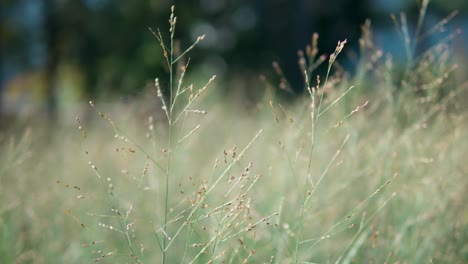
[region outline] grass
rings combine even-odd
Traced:
[[[165,110],[152,112],[151,117],[138,114],[144,99],[132,103],[137,110],[128,110],[126,106],[91,103],[90,108],[97,116],[86,121],[81,116],[76,126],[44,127],[34,123],[27,129],[0,134],[0,262],[5,263],[282,263],[462,263],[468,262],[466,192],[467,112],[460,103],[467,84],[450,84],[450,77],[454,70],[452,57],[446,55],[449,49],[445,43],[411,59],[412,63],[400,80],[389,56],[385,58],[371,43],[371,31],[368,25],[361,41],[364,56],[356,78],[332,69],[345,42],[339,43],[336,53],[328,61],[319,56],[315,42],[301,56],[308,95],[293,104],[282,103],[268,82],[264,90],[265,95],[254,108],[246,109],[243,101],[229,101],[208,96],[209,89],[221,85],[212,79],[197,88],[183,81],[190,60],[174,51],[171,35],[168,46],[159,30],[154,32],[164,52],[169,71],[167,88],[155,82],[154,100]],[[314,77],[315,65],[328,62],[329,73],[321,82]],[[176,18],[172,8],[170,35],[175,32]],[[413,47],[410,41],[409,56]]]

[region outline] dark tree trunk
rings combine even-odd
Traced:
[[[3,44],[0,40],[0,128],[2,125],[2,117],[4,114],[4,87],[5,83],[4,74],[4,69],[3,71],[4,63],[3,50]],[[1,24],[1,20],[0,22]]]
[[[56,78],[57,68],[59,61],[60,52],[59,47],[60,23],[55,9],[53,0],[44,0],[44,11],[45,15],[44,24],[44,29],[47,48],[47,58],[45,70],[46,74],[46,86],[47,108],[47,114],[49,121],[54,122],[58,119],[57,104],[57,97]]]
[[[4,55],[3,53],[5,49],[4,44],[4,36],[0,35],[0,127],[2,127],[2,117],[4,114],[4,87],[5,83],[4,70],[4,63],[5,63],[4,59]],[[3,16],[0,16],[0,25],[4,25],[4,20]],[[2,3],[0,3],[0,8],[4,8]],[[4,34],[2,33],[0,33],[0,34]]]

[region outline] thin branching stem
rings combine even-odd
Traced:
[[[307,170],[306,174],[304,178],[304,189],[302,195],[302,202],[299,223],[297,227],[297,231],[295,245],[294,255],[293,259],[293,263],[297,263],[301,236],[305,214],[306,206],[308,199],[309,199],[308,194],[309,181],[312,164],[312,159],[316,141],[317,127],[319,119],[326,86],[328,82],[332,66],[335,61],[337,57],[341,52],[348,40],[339,41],[335,50],[333,54],[330,55],[327,72],[325,77],[325,81],[320,92],[319,99],[316,103],[316,94],[320,87],[320,82],[318,77],[316,87],[311,87],[307,72],[305,74],[305,80],[307,88],[311,97],[311,103],[312,107],[311,116],[311,135],[309,153],[309,158]],[[325,172],[319,180],[320,181],[329,169],[326,169]]]
[[[169,210],[169,180],[171,172],[171,160],[173,153],[172,146],[173,116],[174,110],[173,106],[174,100],[174,88],[173,84],[174,74],[174,65],[173,61],[174,51],[174,34],[176,22],[176,18],[174,15],[174,6],[171,7],[170,27],[170,31],[171,35],[170,39],[169,66],[169,105],[168,136],[168,146],[166,171],[165,188],[164,217],[162,230],[164,234],[167,234],[167,222]],[[167,239],[168,241],[167,235],[165,235],[163,239],[163,243],[162,262],[164,264],[166,263],[166,254],[167,250],[166,245]]]

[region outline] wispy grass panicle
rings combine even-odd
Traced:
[[[457,59],[452,51],[452,42],[461,33],[459,29],[453,30],[447,30],[447,26],[458,13],[454,11],[437,23],[433,25],[427,25],[428,21],[426,21],[428,6],[430,1],[426,0],[421,0],[419,8],[419,15],[414,33],[410,32],[406,14],[402,12],[399,17],[392,15],[391,17],[397,31],[403,40],[404,46],[406,51],[407,59],[403,66],[404,70],[402,75],[394,80],[398,83],[399,90],[395,90],[388,96],[395,107],[396,116],[403,117],[398,122],[400,126],[405,127],[416,121],[412,117],[416,111],[428,112],[431,107],[439,101],[444,99],[452,90],[461,90],[457,88],[454,89],[456,72],[458,67]],[[400,95],[405,93],[405,97],[410,97],[416,102],[412,104],[403,104]],[[389,69],[395,71],[402,66],[398,64]]]
[[[175,124],[178,120],[185,112],[196,98],[207,86],[197,91],[194,97],[189,99],[190,100],[184,104],[186,105],[179,108],[177,106],[177,101],[183,92],[182,88],[184,84],[184,77],[189,65],[190,60],[184,65],[181,68],[178,85],[176,85],[174,80],[176,73],[175,68],[178,62],[204,38],[204,36],[198,37],[194,44],[184,51],[177,58],[174,46],[174,40],[177,18],[175,15],[175,6],[172,6],[169,22],[170,26],[169,30],[170,34],[169,44],[164,43],[164,41],[160,33],[156,35],[157,39],[160,43],[166,58],[169,70],[169,85],[168,89],[169,95],[169,106],[166,106],[162,97],[163,105],[165,109],[168,120],[168,135],[167,148],[168,150],[166,168],[164,204],[164,212],[161,231],[164,235],[162,238],[162,263],[166,263],[167,247],[168,239],[167,235],[168,231],[167,226],[168,224],[170,196],[171,192],[170,187],[170,177],[174,177],[173,172],[172,164],[175,153],[174,142],[175,138],[172,137],[176,134],[175,128],[176,130]],[[199,129],[199,125],[182,138],[177,140],[178,144]],[[158,96],[160,93],[160,88],[158,88]],[[213,77],[208,84],[214,79]]]
[[[293,263],[298,263],[300,260],[299,252],[300,242],[302,238],[302,234],[304,227],[304,221],[307,202],[309,198],[309,194],[311,187],[310,176],[312,169],[312,160],[315,155],[314,151],[317,138],[317,128],[320,116],[321,107],[324,96],[324,89],[320,89],[320,77],[317,75],[317,84],[316,88],[311,87],[309,81],[308,74],[305,74],[305,83],[310,95],[312,108],[311,112],[310,129],[310,141],[308,162],[307,169],[304,175],[302,196],[300,208],[300,214],[296,228],[295,243],[293,257]],[[334,53],[330,55],[329,59],[328,68],[325,78],[325,82],[322,87],[325,87],[328,81],[332,65],[335,61],[343,49],[346,42],[346,40],[342,41],[339,41]],[[320,181],[326,175],[327,169],[319,180]],[[317,97],[317,92],[321,93]],[[316,185],[312,188],[315,189]]]

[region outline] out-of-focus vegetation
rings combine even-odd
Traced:
[[[274,66],[275,78],[264,76],[255,86],[256,99],[232,96],[227,100],[222,88],[245,85],[245,80],[204,79],[196,62],[199,45],[180,60],[178,54],[194,42],[181,40],[178,52],[177,29],[184,26],[185,9],[176,7],[177,23],[171,15],[172,39],[166,27],[161,26],[162,44],[153,39],[160,53],[157,57],[167,70],[147,90],[126,101],[90,102],[88,106],[66,109],[78,116],[73,126],[57,123],[53,126],[40,120],[27,122],[26,128],[6,127],[0,134],[0,263],[81,263],[94,261],[108,263],[362,263],[464,263],[468,262],[467,233],[467,155],[468,116],[464,100],[468,87],[461,75],[452,40],[459,33],[450,30],[447,38],[425,49],[418,45],[427,31],[423,27],[410,32],[403,15],[395,17],[396,28],[408,41],[401,46],[407,50],[405,67],[378,46],[369,23],[364,24],[359,42],[359,59],[353,74],[343,70],[341,59],[346,54],[347,44],[341,42],[333,55],[323,57],[314,36],[309,46],[300,52],[298,69],[302,69],[306,92],[292,103],[281,96],[288,88],[282,63]],[[316,64],[321,63],[327,73],[317,78]]]
[[[2,1],[0,15],[0,111],[15,118],[39,113],[48,114],[51,119],[65,111],[70,104],[91,99],[111,100],[116,97],[128,98],[143,94],[153,81],[153,77],[168,74],[158,47],[148,27],[155,28],[166,24],[170,1],[118,1],[100,0],[96,1],[78,0],[16,0],[12,1]],[[360,27],[368,17],[372,22],[376,44],[385,52],[392,52],[395,63],[404,65],[407,59],[402,37],[397,34],[389,15],[393,13],[398,17],[401,11],[406,12],[409,29],[412,34],[417,23],[418,9],[424,1],[341,0],[337,2],[296,0],[262,1],[200,0],[181,3],[178,8],[181,21],[176,36],[176,45],[193,42],[198,35],[206,34],[206,40],[200,44],[197,54],[193,54],[194,78],[204,79],[214,74],[226,84],[223,92],[245,92],[252,97],[251,89],[243,88],[255,86],[260,73],[270,75],[272,61],[279,61],[293,91],[304,92],[302,78],[297,63],[297,51],[309,43],[313,32],[320,33],[319,44],[322,53],[331,54],[338,40],[348,39],[348,47],[341,61],[346,70],[354,72],[360,56],[359,45]],[[416,52],[434,45],[457,28],[465,29],[467,25],[467,1],[441,1],[433,0],[429,6],[422,26],[427,31],[457,9],[459,13],[442,27],[443,31],[429,36],[419,43]],[[466,36],[458,36],[457,53],[460,58],[466,58]],[[319,72],[324,75],[325,67],[321,67]]]

